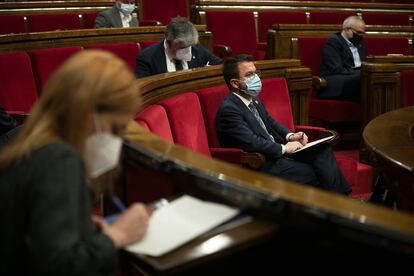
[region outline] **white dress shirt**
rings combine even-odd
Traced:
[[[351,42],[348,39],[344,34],[345,33],[341,33],[342,36],[346,41],[352,53],[355,67],[354,68],[362,67],[361,66],[361,61],[357,47]]]
[[[132,19],[132,14],[126,15],[125,15],[121,12],[119,12],[120,14],[121,19],[123,27],[130,27],[130,23]]]

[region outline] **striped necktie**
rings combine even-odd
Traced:
[[[253,102],[250,102],[248,106],[249,108],[252,112],[256,119],[259,123],[260,125],[265,131],[269,137],[272,141],[273,142],[275,142],[274,138],[268,131],[265,125],[258,112],[258,111],[254,105]]]

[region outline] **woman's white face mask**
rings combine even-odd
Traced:
[[[117,166],[119,162],[122,145],[122,139],[119,137],[109,132],[102,132],[100,126],[98,118],[94,114],[94,121],[96,132],[92,135],[87,138],[85,145],[85,158],[88,170],[88,174],[90,178],[95,178],[113,169]]]

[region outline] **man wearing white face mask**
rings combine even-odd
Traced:
[[[178,71],[205,66],[221,64],[222,60],[215,56],[202,46],[198,44],[198,33],[194,26],[187,18],[181,17],[177,17],[172,20],[167,27],[165,33],[165,40],[162,41],[143,50],[137,57],[135,74],[137,78],[139,78],[162,73]]]
[[[95,22],[95,28],[102,28],[123,27],[138,27],[138,22],[137,18],[132,14],[136,7],[134,0],[116,0],[114,7],[108,10],[103,11],[96,17]]]
[[[259,74],[250,55],[242,55],[225,60],[223,67],[223,73],[224,79],[230,90],[230,94],[222,103],[217,113],[216,120],[216,129],[219,141],[222,147],[239,148],[251,152],[258,152],[266,155],[266,162],[262,168],[263,172],[293,181],[339,193],[348,194],[352,191],[339,169],[329,144],[322,144],[309,148],[305,151],[292,155],[296,150],[306,145],[308,139],[305,133],[301,132],[294,133],[277,122],[268,114],[261,102],[257,97],[261,91],[262,85]]]

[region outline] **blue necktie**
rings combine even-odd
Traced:
[[[272,141],[273,142],[275,142],[274,137],[271,135],[269,133],[266,127],[257,110],[252,101],[248,106],[249,108],[252,112],[256,119],[267,134],[268,136]]]

